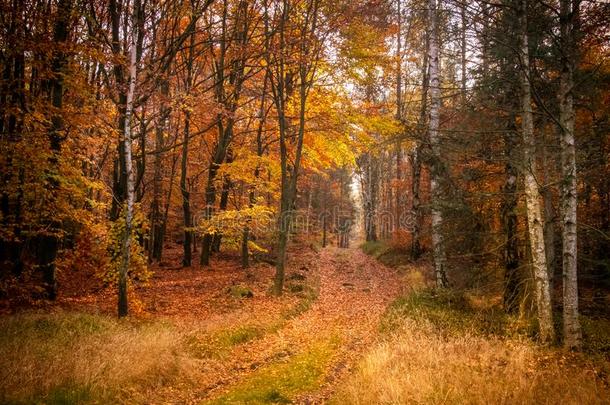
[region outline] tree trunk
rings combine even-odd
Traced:
[[[190,112],[188,109],[185,113],[184,133],[182,149],[181,172],[180,185],[182,197],[183,219],[184,230],[183,251],[183,258],[182,263],[183,267],[190,267],[192,263],[192,251],[191,247],[193,234],[192,229],[190,203],[190,192],[187,184],[188,166],[188,149],[190,133]]]
[[[428,106],[429,75],[428,71],[429,65],[428,61],[429,33],[426,29],[425,35],[424,52],[421,69],[422,83],[420,112],[418,126],[418,133],[419,137],[411,153],[412,196],[411,213],[411,226],[412,230],[411,251],[411,258],[418,259],[422,253],[421,242],[420,243],[422,224],[422,218],[420,192],[421,180],[421,154],[423,141],[427,138],[427,127],[426,122],[427,120]]]
[[[539,328],[540,341],[545,342],[552,342],[555,337],[553,322],[545,248],[543,223],[540,202],[540,193],[537,181],[535,177],[536,170],[534,130],[531,91],[529,79],[530,68],[528,38],[527,11],[527,0],[519,0],[518,4],[520,27],[520,33],[519,56],[521,61],[520,78],[522,118],[522,132],[524,147],[524,180],[530,248],[531,252]]]
[[[48,160],[49,166],[47,179],[48,197],[47,205],[53,206],[57,191],[60,185],[57,179],[59,175],[59,166],[63,136],[62,132],[64,125],[61,112],[63,105],[63,95],[64,91],[63,80],[64,71],[67,61],[65,53],[61,50],[67,40],[72,10],[72,2],[68,0],[61,0],[58,5],[58,16],[55,23],[53,40],[57,49],[53,52],[52,69],[52,77],[49,84],[51,103],[58,112],[51,117],[51,127],[49,131],[49,138],[51,155]],[[40,237],[38,256],[39,265],[43,273],[47,298],[55,301],[57,294],[56,267],[55,263],[60,245],[60,235],[62,224],[53,218],[49,218],[47,228],[44,235]]]
[[[421,173],[420,145],[416,145],[411,153],[412,188],[411,221],[411,232],[412,236],[411,245],[411,257],[416,260],[420,257],[422,249],[420,241],[421,233],[421,206],[420,195]]]
[[[556,270],[556,257],[555,246],[556,236],[555,227],[557,220],[557,216],[555,208],[553,204],[553,194],[550,182],[549,169],[549,161],[546,149],[546,142],[543,132],[543,145],[541,145],[543,171],[543,186],[541,192],[544,204],[544,233],[547,268],[549,276],[549,288],[552,300],[553,296],[553,289]]]
[[[441,208],[442,197],[441,180],[441,173],[439,127],[439,116],[441,103],[440,96],[440,82],[438,70],[439,57],[437,15],[437,9],[436,0],[428,0],[428,24],[429,28],[428,57],[430,87],[429,130],[429,138],[432,151],[432,158],[430,182],[431,196],[432,237],[435,274],[437,288],[444,288],[448,286],[446,272],[446,258],[443,234],[443,216]]]
[[[564,346],[573,349],[580,349],[582,342],[582,334],[579,320],[578,301],[577,260],[577,174],[574,123],[573,91],[574,83],[573,74],[575,63],[576,52],[574,32],[575,28],[575,22],[579,12],[580,0],[560,0],[561,45],[562,51],[559,96],[561,139],[562,193],[561,203],[563,251],[563,319]]]
[[[503,196],[501,215],[505,241],[504,254],[504,266],[505,270],[504,279],[503,305],[504,309],[507,313],[515,313],[519,308],[523,287],[523,281],[519,271],[518,234],[517,206],[518,202],[517,187],[517,177],[518,173],[515,164],[515,151],[517,147],[516,136],[515,118],[512,114],[509,119],[507,130],[504,136],[505,155],[507,162],[505,166],[506,179],[503,189]]]
[[[316,58],[311,56],[312,51],[311,46],[317,39],[315,35],[318,19],[318,0],[310,0],[306,5],[304,24],[300,28],[298,67],[299,89],[298,99],[299,103],[298,128],[294,137],[295,151],[291,169],[289,166],[289,158],[287,145],[290,128],[288,124],[289,119],[286,115],[288,99],[292,91],[291,87],[292,75],[287,70],[287,55],[285,55],[287,44],[285,36],[287,30],[286,25],[289,19],[289,5],[287,1],[283,2],[278,30],[280,53],[275,73],[270,72],[270,76],[276,110],[278,115],[281,177],[281,199],[278,226],[278,253],[273,290],[274,295],[278,296],[282,294],[284,281],[287,242],[293,218],[297,187],[303,148],[303,142],[305,130],[305,118],[307,97],[315,76]],[[271,58],[267,42],[266,57]],[[266,38],[269,38],[268,26],[266,28]]]
[[[125,111],[127,100],[124,69],[123,65],[120,61],[123,56],[121,49],[120,37],[121,15],[120,4],[115,0],[109,0],[109,13],[111,21],[112,41],[112,52],[117,61],[113,67],[113,73],[118,91],[118,102],[117,106],[119,137],[117,147],[117,158],[114,163],[113,173],[112,202],[110,214],[111,221],[117,220],[120,214],[122,205],[126,198],[126,184],[127,180],[125,161],[125,137],[123,131],[126,126],[125,117]]]
[[[139,0],[136,0],[133,11],[132,30],[130,49],[128,89],[126,97],[125,114],[124,141],[124,159],[127,177],[127,186],[125,220],[125,231],[122,256],[122,262],[119,269],[118,290],[118,316],[121,317],[128,315],[128,301],[127,282],[131,256],[132,231],[133,223],[134,197],[134,186],[135,181],[132,168],[132,153],[131,122],[136,81],[136,74],[137,70],[136,61],[136,20],[140,5]]]

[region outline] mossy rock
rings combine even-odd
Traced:
[[[252,290],[248,287],[240,285],[234,285],[229,288],[227,292],[232,296],[236,298],[250,298],[254,297],[254,294]]]

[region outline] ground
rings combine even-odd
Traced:
[[[607,324],[600,330],[595,349],[583,355],[537,346],[523,325],[490,307],[483,311],[474,308],[478,297],[429,289],[426,282],[430,266],[425,262],[389,267],[357,248],[342,249],[297,243],[291,247],[284,295],[279,298],[270,295],[274,267],[261,262],[244,271],[237,257],[219,254],[208,268],[179,268],[180,249],[166,251],[166,261],[153,267],[154,277],[146,284],[135,284],[131,298],[131,317],[121,320],[115,319],[115,292],[98,284],[86,290],[81,286],[97,284],[78,279],[77,274],[62,274],[63,293],[56,303],[40,303],[40,308],[0,317],[0,403],[178,403],[209,404],[316,403],[353,404],[390,403],[610,403]]]
[[[321,403],[333,393],[335,385],[352,369],[364,350],[372,344],[378,335],[380,320],[387,307],[400,293],[403,286],[402,278],[396,271],[381,264],[356,248],[344,249],[330,247],[320,250],[300,245],[289,251],[290,260],[286,280],[286,292],[282,298],[272,297],[269,293],[274,268],[262,262],[245,271],[241,269],[236,258],[222,256],[214,261],[209,269],[200,268],[182,269],[170,263],[178,263],[179,250],[166,252],[166,262],[153,268],[155,275],[146,286],[138,286],[132,296],[133,322],[166,322],[179,331],[186,357],[196,362],[197,372],[189,374],[189,380],[195,378],[196,382],[183,383],[178,380],[156,386],[152,395],[163,400],[196,403],[207,401],[231,402],[231,395],[237,395],[235,402],[240,402],[244,391],[256,401],[269,402],[276,396],[305,403]],[[114,311],[115,300],[114,291],[96,288],[83,293],[76,280],[64,276],[66,291],[51,311],[83,311],[111,317]],[[277,371],[282,374],[296,373],[293,380],[279,381],[279,386],[256,394],[247,384],[269,385],[269,381],[255,381]],[[312,380],[304,386],[302,373],[308,374],[314,368],[314,373],[304,378]],[[147,398],[152,393],[145,393],[137,398]]]

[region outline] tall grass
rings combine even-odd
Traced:
[[[0,320],[0,402],[14,402],[72,403],[87,401],[106,401],[132,394],[133,387],[137,386],[139,391],[144,392],[170,382],[178,378],[187,379],[195,374],[194,362],[184,355],[181,345],[181,333],[173,326],[160,322],[148,322],[120,321],[107,317],[76,313],[61,313],[52,314],[25,314]]]
[[[170,321],[133,319],[118,320],[113,317],[74,312],[60,311],[53,313],[25,313],[0,318],[0,403],[97,403],[132,402],[148,403],[160,389],[180,387],[186,389],[195,389],[208,363],[230,356],[234,348],[281,329],[288,320],[306,311],[317,297],[317,282],[312,286],[301,279],[302,290],[297,294],[298,300],[284,309],[281,314],[265,323],[253,321],[242,324],[222,321],[214,327],[198,320],[185,320],[175,323]]]
[[[600,363],[593,364],[589,357],[567,353],[559,350],[537,346],[528,335],[528,328],[519,331],[512,319],[492,310],[482,311],[471,308],[465,297],[451,292],[439,293],[432,290],[419,290],[397,300],[387,313],[382,326],[387,335],[385,339],[367,353],[355,372],[339,390],[333,402],[339,404],[408,404],[413,403],[436,404],[591,404],[610,403],[610,391]]]

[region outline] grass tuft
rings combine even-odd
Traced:
[[[330,339],[315,344],[306,351],[289,358],[285,362],[271,364],[256,371],[246,379],[230,388],[229,391],[219,397],[208,402],[210,404],[255,404],[278,403],[291,403],[296,396],[313,391],[322,385],[326,372],[338,345],[337,339]]]

